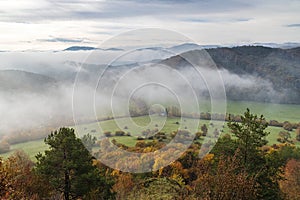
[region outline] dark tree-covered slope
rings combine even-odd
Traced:
[[[271,83],[274,90],[281,95],[281,98],[275,101],[281,103],[300,103],[300,48],[286,49],[273,48],[258,46],[240,46],[242,47],[224,48],[215,48],[206,50],[219,69],[224,69],[230,72],[230,73],[238,75],[242,77],[251,76],[256,77],[260,80],[263,80]],[[231,88],[225,85],[228,98],[235,100],[245,100],[268,101],[275,98],[256,98],[255,94],[265,88],[248,88],[247,91],[239,91],[238,88]],[[197,56],[197,52],[204,50],[194,50],[163,60],[162,63],[171,66],[176,66],[176,68],[186,67],[190,64],[185,58],[193,55]]]

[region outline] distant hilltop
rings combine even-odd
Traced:
[[[123,49],[119,48],[109,48],[105,49],[93,47],[85,46],[72,46],[63,50],[64,51],[89,51],[96,50],[111,51],[123,51]]]

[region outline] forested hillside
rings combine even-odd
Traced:
[[[220,70],[226,70],[230,73],[239,76],[243,78],[254,77],[257,79],[256,87],[246,88],[241,88],[237,85],[225,85],[228,98],[234,100],[249,100],[269,102],[270,101],[278,103],[300,103],[300,48],[286,49],[272,48],[260,46],[242,46],[240,47],[236,47],[230,48],[226,47],[209,49],[206,50]],[[192,56],[190,55],[198,55],[200,50],[194,50],[167,59],[161,62],[170,66],[176,66],[177,68],[181,68],[189,66],[189,62],[184,58]],[[265,95],[269,93],[273,97],[265,97]],[[279,94],[281,98],[274,98]],[[256,94],[261,93],[261,96]]]

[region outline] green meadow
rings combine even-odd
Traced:
[[[131,136],[114,136],[110,139],[114,139],[118,142],[128,146],[134,146],[137,141],[137,136],[141,136],[141,130],[153,130],[157,129],[168,134],[179,129],[183,129],[190,130],[190,127],[197,125],[197,129],[200,130],[201,125],[206,124],[209,130],[212,131],[217,128],[219,130],[223,129],[222,134],[229,133],[226,123],[224,123],[217,121],[201,120],[186,118],[181,119],[179,118],[166,118],[162,116],[154,115],[156,116],[145,116],[130,118],[121,118],[114,120],[108,120],[94,123],[75,125],[74,128],[78,137],[82,137],[84,135],[89,133],[99,139],[104,136],[102,132],[109,131],[114,135],[115,131],[122,130],[126,133],[130,132]],[[263,114],[267,120],[276,120],[282,122],[287,121],[294,122],[299,122],[300,110],[300,105],[294,105],[272,104],[252,102],[238,102],[230,101],[227,105],[227,112],[234,114],[243,114],[246,108],[250,108],[251,112],[259,115]],[[48,147],[44,143],[43,139],[24,143],[11,145],[11,151],[0,156],[6,157],[16,150],[22,150],[29,154],[30,158],[34,159],[37,153],[45,151]],[[271,145],[272,144],[277,143],[278,133],[284,129],[280,127],[271,127],[269,126],[267,130],[270,134],[267,139]],[[290,132],[293,140],[296,138],[295,130]],[[300,147],[300,143],[294,140],[296,145]]]

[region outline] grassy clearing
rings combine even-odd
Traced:
[[[36,156],[39,152],[43,152],[48,149],[48,147],[44,142],[44,140],[35,140],[37,141],[32,141],[18,144],[12,145],[11,146],[11,151],[7,153],[3,154],[0,155],[1,156],[5,158],[6,158],[10,155],[15,151],[18,150],[22,150],[27,154],[29,155],[30,159],[35,160],[35,154]]]
[[[280,122],[288,121],[291,122],[295,123],[296,122],[300,122],[300,105],[286,104],[281,104],[261,103],[257,102],[235,101],[228,101],[227,104],[227,111],[228,113],[237,114],[243,114],[248,107],[251,111],[251,113],[255,113],[255,114],[259,115],[263,114],[266,119],[269,120],[276,120]]]
[[[204,120],[186,119],[181,122],[179,118],[168,118],[165,123],[165,118],[160,116],[154,116],[151,120],[149,116],[138,117],[132,118],[132,121],[137,125],[143,128],[136,128],[136,126],[131,123],[129,118],[125,118],[117,119],[118,125],[115,120],[109,120],[96,123],[84,124],[74,127],[78,137],[82,137],[85,134],[90,134],[99,138],[102,136],[104,131],[110,131],[113,133],[118,130],[124,129],[125,125],[128,128],[123,131],[130,132],[133,137],[112,137],[119,142],[129,146],[134,146],[136,142],[136,136],[142,135],[141,134],[140,130],[144,130],[148,129],[153,130],[157,128],[161,131],[169,133],[180,128],[189,130],[193,123],[199,123],[198,130],[203,124],[207,124],[211,130],[217,127],[219,130],[222,125],[220,122],[213,122],[215,127],[209,126],[210,121]],[[254,113],[258,115],[263,114],[267,120],[277,120],[281,122],[287,121],[294,122],[300,122],[300,105],[293,105],[275,104],[251,102],[239,101],[237,102],[233,101],[229,101],[227,105],[227,112],[234,114],[243,114],[247,107]],[[33,160],[38,152],[42,152],[47,149],[47,145],[44,144],[43,140],[39,140],[13,145],[11,145],[11,151],[5,154],[0,155],[1,156],[6,157],[10,155],[13,151],[23,149]],[[271,133],[268,137],[269,144],[277,143],[278,133],[284,129],[276,127],[268,127],[267,131]],[[229,131],[225,122],[224,133],[228,133]],[[295,130],[291,134],[293,140],[295,137]],[[295,144],[300,147],[300,142],[296,142]],[[177,121],[181,124],[176,124]]]
[[[239,114],[242,115],[246,110],[246,108],[249,108],[251,112],[257,114],[258,116],[262,114],[266,117],[267,120],[276,120],[280,122],[288,121],[291,122],[295,123],[296,122],[300,122],[300,105],[292,104],[284,104],[262,103],[258,102],[242,101],[227,101],[227,113],[235,114]],[[201,112],[210,112],[211,110],[211,105],[209,101],[207,100],[201,100],[199,107]],[[193,112],[194,107],[191,107],[189,111]],[[219,105],[218,103],[217,105],[214,106],[218,107]],[[220,105],[222,105],[221,101]]]
[[[118,128],[117,124],[112,119],[107,121],[97,123],[87,124],[77,126],[76,129],[79,136],[89,133],[94,135],[97,137],[101,136],[100,132],[96,134],[89,132],[89,130],[93,130],[100,126],[103,131],[110,131],[114,134],[114,131],[122,129],[123,127]],[[180,118],[168,118],[161,131],[168,133],[178,129],[181,126],[175,123],[180,122]],[[267,138],[269,144],[273,144],[277,143],[278,133],[284,129],[280,127],[273,127],[269,126],[266,131],[271,132]],[[112,137],[117,140],[117,142],[130,146],[134,146],[137,141],[135,137]],[[218,121],[213,121],[214,127],[209,126],[210,120],[200,120],[198,130],[200,130],[200,127],[205,123],[211,131],[224,125]],[[133,118],[133,121],[137,123],[138,125],[142,125],[146,126],[150,121],[148,116],[139,117]],[[186,126],[189,130],[189,126],[197,121],[196,119],[186,119],[182,122],[181,127],[185,127]],[[135,132],[136,130],[128,124],[128,128],[126,131],[130,132],[132,136],[138,136],[142,134],[139,132]],[[156,116],[155,121],[159,122],[159,128],[165,118]],[[225,122],[223,131],[224,130],[223,134],[230,132]],[[293,140],[296,136],[295,130],[291,132],[291,134]],[[151,130],[157,128],[157,127],[153,126],[148,128]],[[295,141],[295,144],[300,147],[300,142]],[[121,119],[125,121],[129,119],[127,119]]]

